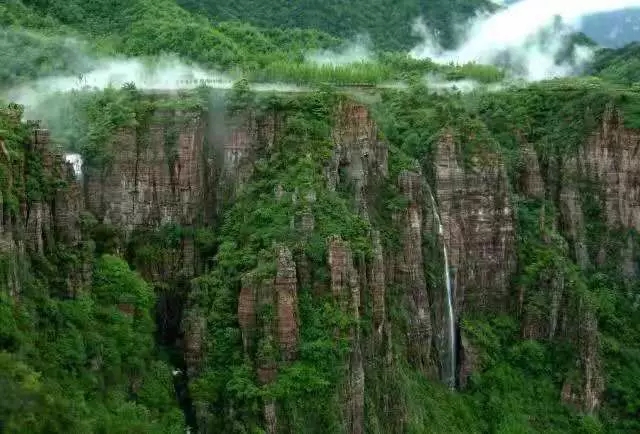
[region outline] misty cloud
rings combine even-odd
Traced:
[[[497,83],[487,84],[483,84],[475,80],[466,79],[456,80],[447,80],[442,76],[434,74],[425,75],[424,81],[428,87],[430,89],[436,92],[452,92],[450,91],[465,93],[471,92],[477,90],[481,90],[490,92],[494,92],[502,89],[504,85]]]
[[[69,37],[44,35],[28,30],[11,27],[0,27],[0,88],[23,81],[36,78],[44,74],[68,73],[77,73],[85,70],[92,61],[89,55],[90,47],[85,42]]]
[[[184,63],[176,57],[166,56],[161,58],[147,59],[136,58],[108,59],[92,62],[92,66],[87,72],[74,75],[65,75],[45,77],[28,82],[8,90],[5,96],[10,100],[26,106],[25,116],[37,115],[42,116],[41,106],[50,104],[52,95],[64,94],[74,91],[97,91],[109,88],[120,88],[126,84],[133,83],[140,91],[157,91],[166,92],[193,89],[203,85],[213,89],[231,89],[235,80],[239,78]],[[255,83],[250,85],[251,89],[257,92],[299,92],[308,90],[308,88],[285,83]]]
[[[336,50],[325,49],[312,51],[305,56],[305,60],[310,63],[314,63],[318,65],[322,65],[341,66],[356,63],[365,62],[371,60],[373,56],[370,46],[370,42],[368,38],[364,36],[360,36],[340,49]]]
[[[99,90],[111,87],[120,87],[128,83],[135,83],[136,87],[142,90],[173,90],[193,88],[206,83],[209,87],[229,89],[233,83],[231,79],[223,75],[180,62],[177,58],[168,57],[146,62],[140,59],[114,59],[95,62],[95,66],[86,73],[69,76],[56,76],[41,78],[12,89],[8,93],[9,99],[28,106],[32,106],[42,99],[43,95],[59,92],[69,92],[73,90]]]
[[[416,21],[414,29],[423,39],[422,43],[411,51],[411,55],[418,58],[429,58],[442,63],[465,63],[472,62],[501,65],[508,64],[517,76],[530,80],[537,80],[568,75],[591,58],[591,50],[586,47],[578,47],[571,58],[559,61],[559,56],[567,46],[567,39],[571,33],[579,28],[582,17],[590,14],[640,6],[640,0],[613,0],[609,1],[595,0],[525,0],[501,9],[495,14],[480,14],[466,26],[468,30],[464,35],[463,42],[456,50],[446,51],[437,45],[429,31],[420,20]]]

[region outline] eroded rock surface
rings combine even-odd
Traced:
[[[514,218],[509,196],[508,181],[505,168],[498,155],[488,154],[482,160],[472,161],[470,166],[466,167],[461,163],[452,135],[446,133],[439,142],[435,159],[436,171],[436,197],[444,230],[444,238],[450,252],[450,261],[455,273],[456,296],[458,311],[468,313],[475,311],[500,312],[505,310],[509,302],[509,288],[516,264]]]

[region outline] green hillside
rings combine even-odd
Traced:
[[[416,18],[423,17],[428,27],[440,36],[441,43],[445,46],[450,46],[455,40],[453,24],[464,20],[474,15],[478,10],[491,10],[496,7],[492,2],[485,0],[455,0],[447,1],[437,0],[429,1],[405,0],[399,1],[381,0],[369,1],[355,0],[351,1],[335,0],[320,3],[310,0],[292,3],[282,0],[263,2],[253,0],[235,1],[189,0],[180,0],[179,4],[189,10],[203,12],[217,21],[237,20],[251,23],[260,27],[299,28],[318,29],[334,35],[350,38],[362,33],[368,35],[377,47],[394,50],[411,48],[417,41],[416,36],[411,34],[411,26]]]
[[[144,0],[124,1],[103,6],[99,3],[13,0],[8,5],[0,6],[0,19],[10,25],[2,41],[6,49],[1,53],[3,76],[9,81],[19,81],[54,72],[82,73],[82,63],[73,60],[80,57],[77,47],[70,47],[69,37],[82,44],[97,58],[108,55],[155,56],[166,54],[178,54],[186,61],[210,68],[259,81],[281,81],[304,83],[328,81],[338,83],[376,83],[422,76],[427,73],[438,73],[453,78],[473,78],[485,83],[499,79],[503,75],[489,67],[469,65],[459,68],[435,65],[429,61],[414,61],[405,54],[384,53],[378,49],[372,52],[369,59],[358,65],[319,67],[305,61],[305,56],[317,49],[343,50],[348,42],[315,29],[279,28],[260,28],[240,22],[211,22],[202,16],[189,13],[170,0],[155,2]],[[24,58],[15,56],[25,45],[29,45]],[[92,62],[85,62],[85,70]]]
[[[640,291],[636,151],[640,121],[638,45],[598,51],[584,76],[529,83],[505,82],[508,72],[486,64],[443,65],[410,57],[412,21],[421,15],[447,46],[454,42],[454,23],[492,5],[484,0],[428,1],[306,1],[120,0],[6,0],[0,6],[0,95],[45,77],[80,77],[112,59],[138,59],[154,66],[164,55],[228,76],[234,83],[230,89],[146,93],[134,85],[59,93],[42,91],[36,108],[3,101],[0,107],[0,433],[184,433],[187,426],[200,433],[633,433],[640,432]],[[453,282],[468,293],[455,304],[457,390],[441,384],[445,364],[444,239],[456,253],[447,262],[468,254],[464,280]],[[366,33],[372,39],[368,57],[350,65],[315,64],[307,58],[318,50],[344,51],[354,37]],[[81,153],[84,163],[81,183],[63,172],[50,150]],[[229,170],[228,149],[247,151],[245,142],[251,142],[250,158]],[[43,146],[34,113],[52,133],[51,149]],[[446,214],[447,237],[437,234],[435,208]],[[151,223],[133,224],[130,216],[149,211]],[[257,84],[300,85],[256,92]],[[448,85],[471,87],[468,92],[446,91]],[[481,277],[496,286],[481,289]],[[513,256],[500,256],[503,243]]]

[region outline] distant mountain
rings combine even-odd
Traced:
[[[630,9],[594,15],[585,18],[582,25],[583,31],[590,37],[603,46],[612,47],[620,47],[629,43],[640,40],[640,8]]]
[[[448,46],[455,43],[455,25],[480,10],[489,10],[501,2],[494,0],[348,0],[301,0],[293,3],[289,0],[176,0],[179,4],[189,10],[202,13],[217,21],[240,20],[262,27],[296,27],[317,29],[340,37],[352,37],[359,33],[366,33],[378,48],[398,50],[410,48],[418,41],[411,33],[411,24],[416,17],[422,16],[428,27],[437,32],[441,44]],[[640,8],[594,15],[585,18],[582,31],[599,44],[609,47],[619,47],[635,40],[640,40]],[[520,0],[502,0],[503,4],[511,4]]]
[[[584,18],[582,23],[581,30],[588,36],[599,44],[611,48],[618,48],[635,41],[640,41],[640,8],[631,8],[622,10],[591,15]],[[521,0],[505,0],[504,4],[512,4]]]

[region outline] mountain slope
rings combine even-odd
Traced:
[[[640,40],[640,9],[635,8],[626,9],[585,16],[582,20],[580,30],[603,47],[614,48],[619,48],[627,44]],[[504,3],[509,4],[516,3],[522,0],[505,0]]]
[[[640,41],[640,10],[636,9],[628,9],[630,10],[617,11],[605,14],[601,14],[585,17],[582,24],[583,31],[600,44],[606,47],[618,48],[632,42]]]
[[[279,3],[272,18],[258,3],[195,3],[213,17],[253,19],[253,23],[211,21],[170,1],[13,0],[0,5],[3,85],[33,87],[32,79],[51,74],[78,74],[95,67],[107,56],[144,56],[156,67],[165,52],[239,78],[230,88],[146,90],[135,84],[58,92],[36,88],[40,122],[24,121],[24,107],[8,103],[0,109],[0,395],[0,429],[18,433],[179,433],[188,425],[192,432],[273,433],[634,433],[640,431],[640,305],[637,298],[640,273],[640,160],[640,95],[635,87],[635,47],[601,52],[592,72],[601,75],[508,86],[502,71],[484,65],[443,65],[412,59],[402,52],[373,53],[369,60],[347,65],[315,64],[304,59],[314,48],[342,48],[343,39],[362,26],[384,40],[385,21],[404,21],[419,5],[409,1],[403,10],[381,1],[369,12],[359,3],[314,3],[299,17]],[[435,22],[470,12],[473,2],[429,2],[428,20]],[[411,43],[406,25],[386,41],[391,48]]]
[[[352,38],[360,34],[365,34],[370,37],[374,44],[381,49],[408,49],[415,45],[417,38],[411,34],[411,26],[417,18],[424,17],[428,26],[439,34],[439,39],[447,47],[455,41],[453,25],[473,15],[480,10],[491,10],[493,4],[487,0],[463,0],[443,1],[439,0],[424,2],[413,0],[394,1],[386,0],[364,1],[349,1],[335,0],[324,2],[309,0],[294,3],[281,0],[273,0],[266,2],[250,0],[237,1],[181,0],[178,2],[187,9],[204,12],[217,21],[234,20],[245,21],[263,27],[306,28],[318,29],[341,37]]]

